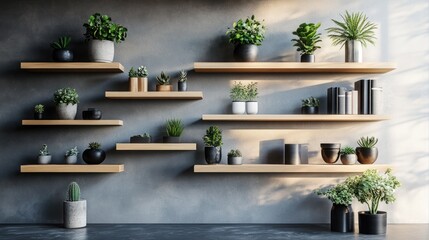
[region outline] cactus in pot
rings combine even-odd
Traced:
[[[69,183],[67,194],[67,199],[63,203],[63,222],[65,228],[81,228],[86,226],[87,222],[87,207],[86,200],[81,199],[80,192],[80,186],[75,182]]]

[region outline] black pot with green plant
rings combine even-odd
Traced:
[[[130,138],[130,143],[151,143],[151,135],[147,133],[144,133],[139,135],[135,135],[131,137]]]
[[[82,155],[82,159],[88,164],[100,164],[105,160],[106,156],[106,155],[105,151],[101,149],[101,144],[97,142],[92,142],[90,143],[89,144],[88,149],[85,150]]]
[[[187,72],[185,70],[181,70],[179,74],[178,85],[178,91],[187,91]]]
[[[298,51],[301,53],[301,62],[315,62],[314,52],[321,46],[317,46],[317,43],[321,42],[320,36],[321,34],[316,32],[321,25],[320,23],[315,24],[313,23],[303,23],[299,25],[296,31],[293,32],[293,35],[295,35],[299,38],[295,39],[291,39],[296,43],[292,46],[296,46]]]
[[[220,127],[214,126],[210,126],[206,131],[206,133],[203,138],[203,140],[205,144],[205,159],[208,164],[218,164],[221,162],[222,156],[222,147],[221,147],[223,143],[222,140],[222,130],[218,128]]]
[[[43,118],[44,109],[44,105],[40,104],[38,104],[34,106],[34,119],[37,120],[42,120]]]
[[[51,44],[51,46],[54,50],[53,51],[53,60],[57,62],[69,62],[73,61],[73,52],[69,49],[71,41],[71,37],[67,36],[62,36],[64,37],[59,37],[59,39]]]
[[[357,142],[358,146],[355,151],[356,151],[357,159],[359,163],[364,164],[372,164],[377,160],[378,156],[378,149],[374,146],[378,143],[378,139],[374,137],[370,137],[366,136],[368,137],[361,137]]]
[[[163,142],[166,143],[180,143],[181,141],[181,136],[184,130],[184,126],[181,120],[179,119],[170,119],[168,120],[167,120],[165,128],[167,136],[164,136],[163,138]]]
[[[310,97],[306,99],[302,99],[302,103],[301,112],[303,114],[318,114],[319,112],[319,107],[320,103],[319,99],[315,98],[311,96],[312,97]]]

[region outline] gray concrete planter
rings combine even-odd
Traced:
[[[352,165],[356,163],[357,161],[357,155],[355,154],[342,154],[340,158],[342,163],[342,164],[347,165]]]
[[[69,164],[76,164],[77,162],[77,156],[66,156],[65,159],[66,163]]]
[[[94,62],[113,62],[114,56],[114,43],[113,41],[103,40],[91,40],[89,43],[89,52],[90,60]]]
[[[231,165],[241,165],[242,163],[242,157],[236,157],[228,156],[228,164]]]
[[[52,156],[50,155],[46,155],[42,156],[38,156],[38,163],[41,164],[49,164],[51,162]]]
[[[57,114],[59,119],[64,120],[74,120],[76,116],[77,110],[77,104],[71,105],[73,104],[69,104],[61,103],[62,104],[58,104],[56,107]]]
[[[63,215],[64,227],[67,228],[81,228],[86,226],[87,224],[87,205],[86,200],[81,200],[79,201],[64,201],[63,204]]]

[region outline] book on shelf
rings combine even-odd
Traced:
[[[356,115],[359,114],[359,110],[358,105],[359,107],[358,103],[359,105],[358,96],[358,91],[354,90],[350,91],[352,92],[352,114]]]
[[[372,111],[372,114],[377,115],[383,114],[383,89],[380,87],[374,87],[371,89],[372,103],[371,107]]]
[[[378,81],[371,79],[363,79],[355,82],[355,88],[358,92],[358,114],[382,114],[382,108],[383,104],[382,95],[382,88],[378,85]]]
[[[346,89],[342,87],[338,87],[337,90],[337,114],[345,114],[345,106],[346,108],[345,97]]]
[[[352,104],[353,106],[352,99],[352,93],[354,92],[350,91],[347,91],[345,94],[345,114],[352,114]]]

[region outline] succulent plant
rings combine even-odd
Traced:
[[[71,42],[71,37],[67,36],[63,36],[65,37],[59,37],[58,41],[51,43],[51,47],[58,50],[64,50],[69,49],[69,46]]]
[[[323,40],[320,39],[320,33],[317,33],[318,28],[322,25],[319,23],[316,24],[312,23],[303,23],[301,24],[300,24],[297,30],[293,32],[293,35],[297,35],[298,39],[292,39],[292,41],[296,42],[293,46],[297,46],[297,51],[301,52],[301,55],[304,54],[312,55],[320,46],[315,45]]]
[[[355,149],[353,147],[347,146],[343,148],[342,148],[340,152],[342,155],[355,154]]]
[[[184,129],[184,126],[181,120],[179,119],[168,119],[166,123],[166,132],[168,136],[175,137],[180,137]]]
[[[166,74],[162,71],[160,75],[156,77],[158,84],[159,85],[170,85],[170,76],[167,74]]]
[[[65,156],[68,157],[72,156],[76,156],[80,153],[79,152],[77,148],[77,146],[74,147],[66,151]]]
[[[35,105],[34,110],[34,112],[39,113],[40,113],[40,114],[44,112],[44,105],[40,104],[36,104],[38,105]]]
[[[39,151],[39,156],[49,156],[50,154],[48,150],[48,146],[45,144],[44,143],[42,147]]]
[[[138,73],[137,72],[134,68],[135,67],[131,67],[128,74],[130,78],[138,77]]]
[[[302,107],[317,107],[321,104],[320,103],[319,99],[315,98],[311,96],[311,97],[302,100]]]
[[[218,128],[220,127],[214,126],[210,126],[206,131],[206,133],[203,138],[203,140],[206,146],[213,147],[218,147],[222,146],[222,130]]]
[[[88,149],[97,150],[101,148],[101,144],[97,142],[90,142],[88,147],[90,148]]]
[[[230,157],[242,157],[242,155],[239,149],[232,149],[228,152],[227,156]]]
[[[80,201],[80,189],[79,185],[75,182],[73,182],[69,184],[68,188],[67,197],[67,201]]]
[[[357,142],[358,146],[364,148],[373,148],[378,143],[378,139],[374,137],[370,137],[366,136],[368,137],[361,137]]]
[[[76,90],[76,89],[68,87],[66,88],[58,89],[54,94],[54,101],[57,105],[60,104],[64,103],[65,104],[71,104],[73,105],[79,103],[79,96]]]
[[[137,72],[137,77],[143,78],[148,76],[148,74],[147,67],[142,65],[143,66],[138,67]]]
[[[187,72],[185,70],[181,70],[179,76],[179,80],[177,81],[182,82],[186,82],[187,80]]]

